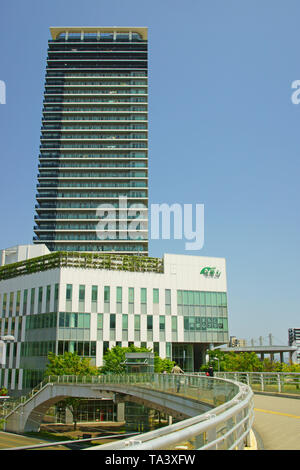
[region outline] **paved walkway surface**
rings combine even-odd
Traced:
[[[38,444],[44,444],[50,441],[42,440],[16,434],[0,431],[0,450],[13,448],[17,447],[33,445]],[[39,450],[66,450],[66,447],[62,446],[52,446],[54,447],[45,448]]]
[[[258,433],[262,441],[264,450],[300,450],[300,399],[261,395],[255,394],[254,399],[254,403],[255,417],[253,429]]]

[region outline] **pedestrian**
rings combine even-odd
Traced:
[[[177,394],[180,390],[180,386],[181,382],[179,375],[181,374],[184,374],[184,371],[176,364],[175,364],[171,371],[171,373],[178,375],[177,379],[176,380],[177,390]]]
[[[214,375],[213,367],[211,365],[208,369],[208,373],[210,377],[213,377]]]

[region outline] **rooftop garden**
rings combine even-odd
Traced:
[[[157,258],[134,255],[105,254],[78,252],[54,252],[50,254],[6,265],[0,267],[0,281],[20,276],[44,271],[57,268],[72,268],[95,269],[100,269],[137,272],[148,272],[163,273],[164,271],[162,258]]]

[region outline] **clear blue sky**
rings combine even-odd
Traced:
[[[288,327],[300,327],[299,207],[300,106],[291,103],[291,83],[300,78],[300,5],[299,1],[258,0],[185,0],[84,0],[21,1],[12,0],[1,5],[0,32],[0,79],[5,81],[7,89],[7,105],[0,105],[0,145],[1,165],[0,206],[1,215],[0,248],[32,242],[36,178],[38,161],[45,65],[50,26],[145,26],[149,27],[150,105],[150,203],[203,203],[205,207],[205,244],[203,249],[189,254],[225,257],[227,261],[230,335],[250,339],[273,334],[277,343],[287,341]],[[150,241],[150,255],[162,256],[164,252],[185,253],[183,241]]]

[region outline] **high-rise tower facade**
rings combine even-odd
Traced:
[[[147,28],[103,27],[89,27],[61,28],[50,28],[52,38],[49,42],[45,84],[38,177],[34,243],[45,243],[50,251],[110,252],[125,254],[148,254],[148,91]]]

